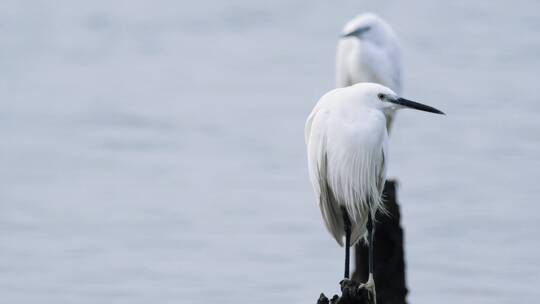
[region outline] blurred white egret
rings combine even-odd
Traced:
[[[349,278],[349,247],[354,245],[366,232],[369,248],[369,279],[363,286],[369,290],[373,299],[375,299],[375,286],[373,280],[372,244],[374,229],[373,221],[377,210],[382,207],[381,196],[385,180],[388,148],[388,134],[386,124],[386,116],[401,108],[410,108],[435,113],[444,114],[437,109],[399,97],[391,89],[375,83],[360,83],[349,87],[335,89],[324,95],[318,102],[306,121],[305,134],[308,155],[309,175],[315,191],[326,228],[341,246],[345,245],[345,278]]]
[[[361,82],[372,82],[381,84],[391,89],[398,94],[401,94],[402,84],[402,76],[401,49],[397,37],[389,24],[373,13],[367,13],[359,15],[347,23],[343,30],[342,38],[338,42],[336,58],[336,87],[346,87]],[[388,129],[390,128],[393,117],[387,116]]]

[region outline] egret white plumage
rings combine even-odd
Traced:
[[[386,125],[387,114],[391,114],[402,108],[410,108],[433,113],[444,114],[432,107],[401,98],[391,89],[375,83],[360,83],[355,85],[330,91],[320,99],[306,121],[305,138],[307,146],[309,174],[327,230],[341,246],[345,245],[345,278],[349,278],[349,248],[358,242],[361,237],[367,234],[367,240],[369,247],[369,280],[362,286],[370,290],[373,301],[375,298],[375,287],[373,279],[373,239],[375,215],[382,205],[381,197],[385,180],[388,155],[388,131]]]
[[[399,42],[395,33],[389,24],[373,13],[365,13],[357,16],[346,24],[343,30],[342,37],[338,42],[336,58],[336,87],[346,87],[361,82],[371,82],[381,84],[391,89],[398,94],[401,94],[402,86],[402,69],[401,48]],[[390,128],[393,117],[387,116],[388,128]]]

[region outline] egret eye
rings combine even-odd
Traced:
[[[378,97],[381,101],[385,99],[385,95],[381,93],[380,93],[376,95],[378,96]]]

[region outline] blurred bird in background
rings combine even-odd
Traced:
[[[341,38],[338,43],[336,58],[336,85],[338,88],[352,85],[361,82],[369,82],[378,83],[391,89],[398,94],[402,94],[402,68],[401,49],[396,35],[390,25],[378,16],[372,13],[365,13],[359,15],[347,23],[344,28]],[[389,131],[393,120],[393,115],[387,112],[387,126]]]

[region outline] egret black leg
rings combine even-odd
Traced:
[[[371,214],[370,214],[368,218],[367,225],[366,227],[368,232],[368,247],[369,245],[368,251],[369,249],[368,258],[368,270],[370,275],[373,275],[373,260],[374,254],[373,250],[374,246],[373,241],[374,240],[375,226],[373,223],[373,220]]]
[[[368,289],[370,302],[376,304],[377,302],[376,292],[374,278],[373,274],[374,244],[374,235],[375,231],[374,218],[374,213],[372,216],[371,209],[368,214],[368,218],[366,226],[368,234],[368,271],[369,269],[368,281],[364,285],[365,288]]]
[[[350,219],[346,210],[346,208],[342,207],[342,211],[344,224],[345,236],[345,266],[344,277],[345,279],[349,279],[349,274],[350,254],[350,246],[351,228],[351,224]]]

